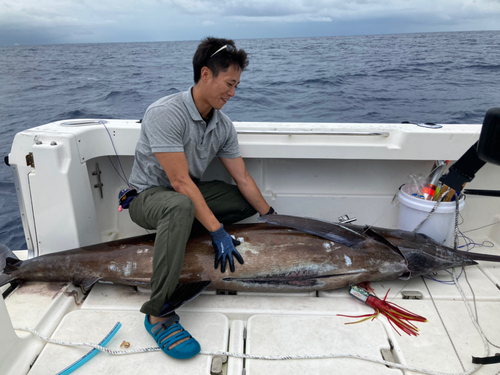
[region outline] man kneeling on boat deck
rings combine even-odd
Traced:
[[[221,272],[225,272],[226,258],[233,273],[235,257],[241,265],[244,261],[234,246],[238,244],[224,229],[224,224],[234,223],[258,213],[262,215],[275,213],[263,197],[254,181],[247,171],[240,153],[236,130],[229,118],[220,111],[227,101],[234,96],[242,71],[248,66],[247,53],[243,50],[237,50],[232,40],[207,38],[200,43],[193,58],[194,84],[188,91],[164,97],[149,106],[143,118],[140,136],[136,149],[135,160],[129,182],[139,194],[130,202],[130,215],[133,221],[145,229],[157,229],[154,250],[150,300],[142,306],[141,311],[146,314],[145,327],[165,353],[176,358],[190,358],[200,352],[200,345],[179,323],[179,317],[172,311],[172,305],[169,300],[177,286],[183,264],[185,249],[193,224],[201,225],[210,232],[215,253],[215,269],[221,262]],[[218,181],[204,182],[200,181],[206,168],[217,155],[235,182],[237,186]]]

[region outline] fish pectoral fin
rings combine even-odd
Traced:
[[[75,285],[80,287],[84,293],[86,293],[91,289],[93,285],[101,279],[102,278],[95,277],[94,278],[90,278],[74,279],[73,282]]]
[[[174,291],[168,300],[163,307],[160,313],[160,316],[164,316],[170,312],[174,311],[183,305],[192,300],[200,294],[210,285],[211,281],[199,281],[201,282],[185,283],[179,283]]]
[[[258,219],[270,224],[274,224],[292,228],[306,233],[315,235],[319,237],[327,239],[345,246],[352,247],[357,246],[367,239],[367,237],[351,228],[345,225],[337,223],[332,223],[310,218],[285,215],[264,215]]]

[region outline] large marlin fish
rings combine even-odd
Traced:
[[[236,265],[235,273],[214,268],[214,251],[208,234],[194,234],[188,242],[177,295],[179,305],[194,297],[207,287],[232,291],[293,292],[335,289],[362,282],[411,278],[443,269],[477,264],[473,259],[479,260],[500,261],[500,256],[476,254],[458,251],[441,245],[424,235],[406,231],[380,228],[368,228],[356,225],[332,223],[298,217],[279,215],[269,215],[262,218],[268,223],[227,226],[227,231],[241,241],[238,250],[244,259],[244,265]],[[21,262],[5,249],[0,251],[0,265],[5,270],[0,276],[0,286],[13,281],[55,281],[72,282],[88,290],[96,281],[106,281],[118,284],[148,286],[152,271],[154,234],[99,244],[41,256]]]

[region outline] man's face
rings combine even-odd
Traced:
[[[220,110],[227,102],[230,98],[235,96],[235,90],[240,81],[241,74],[241,70],[233,65],[231,65],[226,72],[222,71],[219,74],[215,79],[212,74],[207,83],[207,100],[211,107]]]

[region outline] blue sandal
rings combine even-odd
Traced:
[[[149,321],[149,316],[146,314],[145,321],[145,328],[153,337],[163,352],[172,357],[178,359],[186,359],[191,358],[200,352],[201,348],[199,343],[179,324],[179,316],[175,314],[166,319],[153,325]],[[189,339],[177,345],[170,350],[169,347],[179,341],[186,338]],[[177,331],[179,332],[166,339],[166,337]]]

